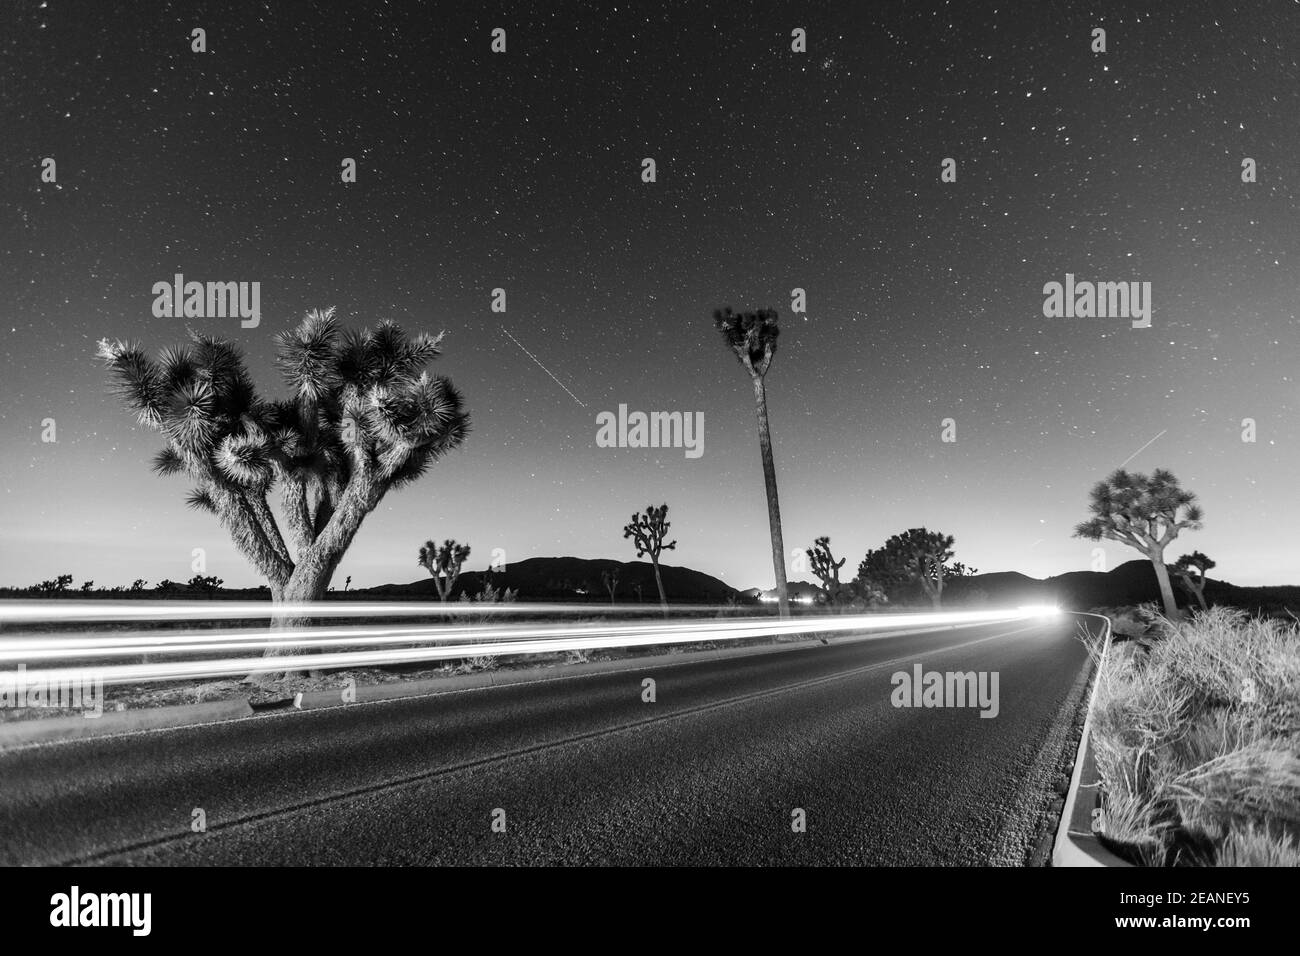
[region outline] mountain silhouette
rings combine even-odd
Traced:
[[[647,561],[622,562],[610,559],[555,558],[537,557],[510,563],[502,571],[463,571],[450,597],[458,600],[462,593],[477,594],[490,579],[494,587],[516,589],[521,600],[562,600],[600,603],[610,601],[602,579],[603,572],[616,568],[618,579],[615,595],[620,604],[638,602],[637,585],[641,588],[639,599],[646,604],[657,604],[658,594],[652,564]],[[736,594],[735,590],[717,578],[692,569],[660,563],[660,570],[666,596],[670,603],[722,603]],[[438,600],[432,577],[407,584],[390,584],[368,589],[364,592],[376,596],[426,596]]]

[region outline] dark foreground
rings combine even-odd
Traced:
[[[316,711],[280,713],[223,724],[68,743],[0,753],[0,864],[106,863],[115,864],[769,864],[1018,865],[1027,861],[1047,819],[1050,791],[1086,679],[1086,652],[1075,636],[1079,618],[987,625],[722,660],[645,662],[640,670]],[[981,719],[977,708],[894,708],[890,675],[919,663],[928,671],[998,671],[1000,713]],[[654,678],[657,701],[644,703],[642,680]],[[791,830],[796,808],[806,814],[806,833]],[[192,832],[200,810],[207,832]]]

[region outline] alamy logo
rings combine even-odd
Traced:
[[[995,718],[999,712],[999,672],[951,672],[923,671],[922,664],[915,664],[911,674],[905,671],[897,671],[890,677],[895,690],[891,693],[891,703],[895,708],[906,707],[980,707],[980,718]]]
[[[1107,282],[1075,281],[1075,275],[1067,273],[1064,284],[1052,280],[1043,286],[1044,301],[1043,314],[1049,318],[1104,318],[1115,317],[1132,319],[1132,328],[1148,328],[1151,324],[1151,282]]]
[[[609,411],[599,412],[596,418],[598,429],[596,439],[597,446],[603,448],[684,448],[686,459],[698,459],[703,453],[704,412],[628,412],[627,404],[619,404],[617,415]]]
[[[256,328],[260,323],[260,282],[186,282],[182,274],[176,274],[172,283],[161,281],[154,284],[152,291],[156,298],[153,304],[153,315],[158,318],[216,318],[239,317],[243,328]]]
[[[25,664],[19,664],[15,672],[0,672],[0,708],[52,708],[82,710],[85,718],[97,718],[103,715],[103,677],[91,671],[76,670],[60,672],[58,677],[44,675],[28,676]]]
[[[151,893],[81,893],[78,886],[73,885],[69,893],[56,893],[51,898],[50,924],[55,927],[131,927],[135,936],[149,936],[151,929]]]

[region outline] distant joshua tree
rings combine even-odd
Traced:
[[[619,578],[619,568],[616,566],[602,572],[602,582],[605,588],[610,593],[611,605],[616,604],[615,599]]]
[[[440,354],[441,336],[409,335],[391,321],[370,329],[342,331],[332,309],[310,312],[297,328],[277,335],[275,362],[292,394],[285,400],[271,401],[259,397],[240,351],[228,341],[191,331],[192,344],[165,350],[155,362],[137,345],[101,340],[98,351],[122,400],[142,424],[161,432],[168,444],[153,460],[159,474],[185,474],[196,483],[188,504],[218,516],[241,553],[268,582],[274,605],[319,601],[363,521],[389,491],[416,481],[439,458],[462,444],[470,425],[459,394],[448,379],[429,376],[423,368]],[[267,497],[279,483],[287,539],[269,506]],[[297,627],[307,621],[275,610],[273,628]],[[292,653],[289,649],[267,647],[268,656]],[[266,683],[277,675],[267,674],[248,678]]]
[[[777,311],[770,309],[741,313],[726,308],[713,312],[715,326],[751,378],[756,402],[760,448],[767,500],[773,564],[780,617],[789,617],[789,605],[778,492],[772,450],[765,389],[765,377],[777,347],[779,328]]]
[[[94,586],[94,580],[83,582],[80,589],[82,593],[87,593],[92,591]]]
[[[636,549],[637,558],[647,554],[651,558],[661,606],[666,614],[667,602],[659,568],[659,556],[662,550],[675,549],[677,542],[663,543],[671,523],[666,518],[668,506],[664,504],[657,508],[651,505],[647,507],[644,514],[634,512],[630,523],[624,527],[623,538],[632,538]]]
[[[851,595],[852,589],[842,584],[839,579],[839,570],[846,562],[845,558],[835,561],[830,545],[830,536],[823,536],[816,539],[813,548],[805,549],[813,574],[821,581],[826,600],[829,604],[834,604]],[[847,590],[848,594],[841,594]]]
[[[223,579],[213,576],[206,576],[196,575],[188,582],[188,586],[196,590],[203,590],[208,596],[210,600],[224,583]]]
[[[858,581],[868,586],[873,584],[886,590],[910,582],[918,582],[936,610],[941,606],[946,574],[947,563],[953,556],[954,537],[920,527],[891,536],[881,548],[868,552],[858,568]]]
[[[1198,550],[1191,553],[1182,555],[1169,569],[1178,575],[1185,589],[1194,596],[1203,610],[1208,609],[1204,594],[1207,571],[1216,567],[1216,562]]]
[[[345,582],[345,593],[350,589],[350,585],[352,580],[352,575],[347,575]]]
[[[48,596],[54,596],[65,593],[69,590],[73,579],[72,574],[63,574],[52,580],[46,580],[27,586],[24,590],[28,593],[37,593]]]
[[[1075,527],[1074,536],[1095,541],[1105,538],[1124,543],[1144,554],[1153,564],[1167,616],[1176,617],[1177,608],[1164,558],[1164,549],[1184,530],[1199,530],[1203,524],[1203,513],[1194,493],[1182,489],[1173,473],[1164,469],[1157,469],[1149,476],[1139,473],[1130,473],[1120,468],[1092,488],[1090,506],[1093,517]]]
[[[135,579],[132,583],[129,590],[133,593],[143,592],[147,583],[144,579]]]
[[[429,571],[434,581],[440,600],[445,602],[453,591],[463,565],[470,555],[471,550],[469,544],[460,544],[452,539],[446,539],[441,546],[429,539],[420,549],[417,563]]]

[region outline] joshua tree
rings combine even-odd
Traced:
[[[1186,590],[1194,596],[1203,610],[1208,608],[1204,595],[1207,571],[1216,567],[1216,562],[1198,550],[1191,553],[1182,555],[1170,568],[1180,579]]]
[[[842,586],[839,579],[839,571],[846,561],[843,557],[836,563],[830,547],[830,540],[828,536],[822,536],[815,540],[814,547],[806,550],[812,572],[821,581],[827,601],[833,603],[838,600]]]
[[[348,575],[345,580],[345,593],[350,589],[350,585],[352,580],[352,576]]]
[[[276,335],[276,363],[292,393],[285,401],[267,401],[258,395],[239,349],[227,341],[191,331],[191,345],[165,350],[155,362],[139,346],[103,340],[99,352],[122,399],[142,424],[162,433],[168,444],[153,460],[160,474],[186,474],[195,484],[188,504],[218,517],[245,558],[268,581],[274,605],[319,601],[363,521],[388,492],[420,478],[434,461],[463,442],[470,425],[459,394],[446,378],[430,376],[422,369],[440,353],[441,336],[409,335],[391,321],[370,329],[341,331],[332,310],[310,312],[296,329]],[[278,483],[287,539],[268,505],[268,495]],[[297,627],[303,620],[278,610],[273,613],[273,628]],[[291,650],[267,648],[267,655],[286,655]],[[270,680],[276,675],[264,674],[249,679]]]
[[[135,579],[129,589],[132,592],[142,592],[145,588],[147,582],[143,579]]]
[[[206,576],[196,575],[188,582],[188,586],[196,590],[200,590],[205,591],[210,599],[214,596],[215,592],[224,584],[224,580],[215,576]]]
[[[664,504],[656,508],[652,505],[647,506],[644,514],[634,512],[630,523],[624,527],[623,537],[632,538],[637,551],[637,558],[646,555],[650,556],[659,593],[661,606],[666,614],[667,604],[659,567],[659,556],[662,550],[675,550],[676,540],[664,545],[663,541],[671,524],[666,518],[668,506]]]
[[[464,562],[469,558],[471,548],[468,544],[460,544],[452,539],[446,539],[441,546],[429,539],[420,549],[417,563],[428,570],[433,578],[440,600],[445,602],[454,588]]]
[[[860,564],[857,579],[865,585],[873,584],[886,589],[910,582],[918,582],[936,609],[941,606],[947,563],[953,555],[954,536],[929,531],[923,527],[907,530],[888,539],[882,548],[869,551]]]
[[[610,595],[611,601],[611,605],[616,604],[615,599],[616,591],[619,579],[619,568],[616,566],[602,572],[602,583]]]
[[[1203,514],[1192,492],[1181,489],[1176,477],[1169,470],[1157,469],[1149,476],[1139,473],[1130,473],[1120,468],[1092,488],[1090,507],[1093,517],[1075,527],[1074,536],[1096,541],[1106,538],[1127,544],[1145,555],[1153,564],[1167,616],[1176,616],[1177,608],[1163,556],[1165,548],[1184,530],[1197,530],[1202,527]]]
[[[83,582],[80,589],[82,593],[87,593],[92,591],[94,586],[94,580]]]
[[[779,331],[777,311],[770,309],[735,314],[729,307],[713,312],[715,326],[751,378],[755,396],[761,456],[765,483],[774,571],[780,617],[789,617],[789,611],[785,559],[777,485],[772,450],[765,389],[765,377],[776,350]]]

